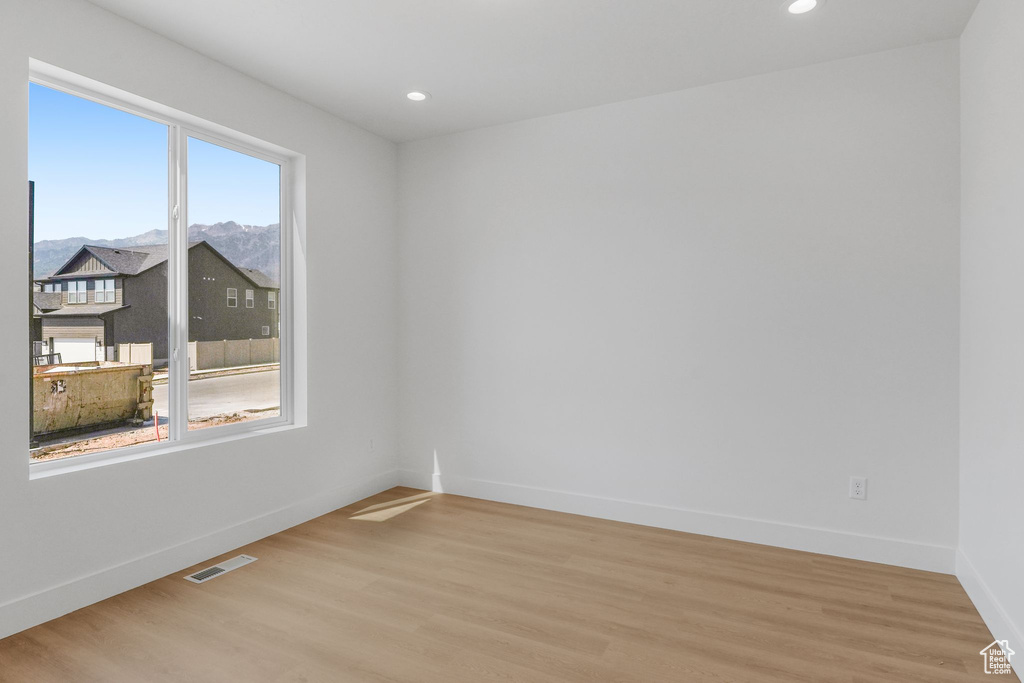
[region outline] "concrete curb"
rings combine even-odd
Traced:
[[[230,368],[203,370],[191,373],[190,381],[227,376],[272,371],[280,369],[280,363],[271,363],[265,364],[246,366],[241,366]],[[167,384],[168,378],[166,373],[155,373],[153,381],[154,386]]]

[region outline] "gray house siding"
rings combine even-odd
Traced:
[[[189,249],[189,341],[213,341],[278,337],[278,309],[268,308],[268,293],[278,291],[256,287],[205,245],[201,244]],[[168,356],[167,305],[167,266],[165,262],[136,276],[124,278],[123,303],[128,307],[108,316],[110,320],[107,338],[110,344],[152,342],[154,361],[159,365],[166,363]],[[230,286],[238,291],[238,305],[234,308],[227,307],[227,290]],[[254,308],[246,308],[245,289],[254,289]],[[263,327],[268,327],[269,334],[263,335]]]
[[[64,268],[64,274],[79,273],[86,275],[95,277],[111,271],[93,255],[87,252],[83,252],[69,265]]]
[[[61,310],[50,317],[43,316],[42,336],[95,336],[107,349],[107,358],[114,358],[114,346],[123,343],[152,343],[154,364],[165,365],[169,356],[167,296],[168,292],[168,267],[166,246],[155,245],[150,247],[120,250],[87,246],[51,279],[46,282],[46,286],[59,285]],[[263,273],[251,270],[244,273],[227,261],[204,241],[189,246],[189,342],[275,338],[279,337],[279,289],[254,284],[274,284]],[[115,301],[96,302],[97,281],[103,279],[114,279]],[[86,281],[87,302],[68,303],[69,282],[79,280]],[[227,294],[229,287],[237,291],[237,305],[229,307]],[[58,325],[69,326],[60,335],[47,333],[47,329]],[[86,330],[82,322],[86,315],[99,315]],[[253,291],[253,308],[247,306],[247,291]],[[270,293],[275,295],[275,307],[269,308]],[[99,252],[109,268],[94,255],[93,251]]]
[[[204,245],[199,245],[189,250],[189,341],[211,341],[245,339],[273,338],[278,336],[278,309],[269,309],[268,304],[268,293],[275,290],[257,287],[215,253]],[[227,288],[237,289],[237,306],[232,308],[227,305]],[[254,292],[254,308],[246,308],[246,289]],[[263,327],[268,328],[268,334],[263,334]]]
[[[123,289],[123,301],[128,307],[109,316],[112,329],[111,339],[113,344],[128,343],[153,343],[153,361],[159,365],[165,364],[168,358],[167,264],[163,263],[136,276],[125,278]]]
[[[42,319],[42,340],[69,338],[86,338],[97,340],[102,344],[105,340],[103,320],[97,318],[84,318]]]

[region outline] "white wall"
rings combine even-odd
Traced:
[[[79,0],[0,1],[0,233],[10,248],[0,279],[1,291],[24,291],[28,264],[16,257],[26,243],[27,59],[49,62],[307,155],[309,428],[29,481],[26,435],[28,330],[12,325],[0,338],[0,488],[0,636],[295,523],[392,484],[398,433],[406,482],[429,486],[435,452],[448,490],[949,572],[957,537],[957,468],[959,124],[957,42],[937,43],[403,145],[397,170],[394,146]],[[962,519],[965,551],[1007,607],[1020,613],[1005,566],[981,552],[988,510]],[[998,268],[1004,246],[965,236],[965,266],[979,282],[1014,274]],[[984,332],[1000,323],[967,287],[963,322]],[[981,395],[973,424],[965,390],[965,449],[988,411]],[[850,474],[870,477],[868,502],[845,497]],[[24,317],[22,298],[0,298],[6,320]],[[1011,166],[977,162],[979,179]],[[965,369],[989,357],[964,346]],[[965,107],[966,152],[977,112]],[[396,312],[396,249],[400,250],[401,302]],[[396,181],[401,188],[399,243],[395,234]],[[1006,390],[992,370],[984,390]],[[963,506],[981,505],[978,485]],[[1008,351],[1008,339],[978,335]],[[971,248],[985,252],[973,267]],[[400,428],[395,411],[401,380]]]
[[[207,558],[391,485],[395,466],[397,397],[396,152],[395,146],[79,0],[0,0],[0,231],[4,245],[0,282],[0,313],[6,321],[0,347],[0,636]],[[27,450],[29,329],[26,324],[27,248],[27,76],[30,57],[39,59],[268,141],[306,155],[306,251],[308,271],[308,427],[184,452],[30,481]]]
[[[1024,642],[1024,544],[1019,527],[1024,519],[1024,324],[1021,302],[1024,288],[1024,38],[1024,4],[1016,0],[983,0],[962,37],[962,213],[960,542],[957,574],[995,635],[1009,640],[1021,659]]]
[[[435,450],[445,490],[951,572],[957,535],[957,477],[959,120],[957,41],[946,41],[400,145],[400,448],[406,482],[429,486]],[[869,500],[860,503],[846,497],[849,475],[869,476]]]

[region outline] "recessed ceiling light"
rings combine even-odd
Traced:
[[[787,2],[788,13],[797,15],[809,12],[819,6],[819,0],[793,0]]]
[[[410,91],[406,96],[409,100],[417,102],[421,102],[430,99],[430,94],[424,91]]]

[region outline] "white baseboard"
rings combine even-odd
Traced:
[[[181,570],[239,547],[323,515],[399,484],[398,471],[391,470],[290,505],[207,535],[94,573],[54,587],[0,605],[0,639]]]
[[[1013,622],[967,556],[959,549],[956,554],[956,576],[996,640],[1009,640],[1011,648],[1016,648],[1017,653],[1013,663],[1013,668],[1019,679],[1024,680],[1021,661],[1024,661],[1024,634]]]
[[[956,566],[954,548],[782,523],[723,515],[574,493],[480,480],[444,474],[442,478],[444,492],[496,501],[723,538],[949,574],[953,574]],[[407,486],[437,491],[436,475],[400,469],[398,481]]]

